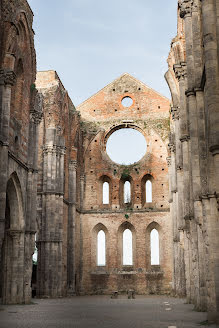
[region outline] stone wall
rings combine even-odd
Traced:
[[[109,293],[117,289],[123,292],[128,289],[134,289],[139,293],[167,293],[171,292],[172,270],[171,221],[169,214],[168,168],[166,163],[169,127],[169,100],[154,91],[129,75],[125,74],[75,109],[56,72],[48,71],[37,73],[36,87],[43,100],[44,115],[40,126],[38,174],[38,228],[37,241],[38,251],[37,296],[42,297],[54,297],[77,294]],[[147,141],[147,152],[143,159],[131,166],[118,165],[110,160],[106,152],[106,140],[114,130],[124,127],[131,127],[142,132]],[[126,226],[133,230],[134,264],[130,267],[123,267],[121,260],[121,249],[122,234]],[[103,227],[108,235],[107,244],[107,263],[105,267],[98,267],[96,261],[96,242],[98,227]],[[150,260],[150,232],[154,227],[160,233],[160,265],[152,266]],[[130,177],[132,186],[132,199],[129,205],[124,204],[122,194],[124,172]],[[111,187],[110,202],[107,206],[102,203],[102,191],[103,177],[107,177]],[[153,185],[153,203],[145,203],[145,181],[149,175]],[[122,98],[128,95],[133,99],[133,107],[128,109],[121,105]]]
[[[29,303],[31,298],[32,255],[34,251],[34,238],[36,230],[36,195],[38,140],[38,126],[42,113],[42,105],[40,97],[37,93],[34,82],[35,80],[36,64],[32,26],[33,14],[26,0],[1,1],[0,8],[0,105],[0,269],[0,298],[3,303]]]
[[[218,251],[219,241],[218,200],[219,174],[218,170],[219,146],[219,125],[218,121],[219,93],[219,77],[218,60],[219,38],[219,24],[218,20],[219,6],[218,1],[214,0],[197,1],[181,0],[178,7],[178,30],[177,37],[173,39],[168,59],[169,69],[165,75],[171,91],[173,104],[170,144],[171,156],[169,160],[170,168],[170,191],[171,213],[174,226],[174,288],[177,295],[187,295],[188,302],[193,302],[197,310],[207,310],[209,320],[219,320],[219,295],[218,291],[219,277],[219,260]]]
[[[57,297],[74,294],[75,292],[75,242],[74,237],[75,231],[76,211],[80,206],[80,176],[83,171],[83,151],[82,134],[80,130],[80,117],[55,71],[37,72],[36,86],[43,99],[44,114],[40,127],[39,137],[38,184],[37,233],[38,262],[37,271],[37,295],[40,297]]]

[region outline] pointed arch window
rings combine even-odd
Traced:
[[[132,233],[130,229],[125,229],[123,233],[123,265],[133,265],[133,242]]]
[[[146,183],[146,189],[145,187],[146,195],[146,203],[151,203],[152,201],[152,182],[149,180],[147,180]]]
[[[151,257],[151,265],[160,265],[160,261],[159,246],[159,234],[157,230],[155,229],[153,229],[150,234],[150,239]]]
[[[125,181],[124,186],[124,203],[127,204],[131,202],[131,183],[129,181]]]
[[[104,231],[102,230],[100,230],[97,235],[97,266],[105,266],[106,264],[106,236]]]
[[[105,181],[104,183],[103,181],[102,196],[102,203],[105,204],[109,204],[109,183]]]

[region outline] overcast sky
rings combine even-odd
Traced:
[[[167,69],[166,61],[170,47],[171,40],[176,34],[177,0],[106,0],[28,0],[34,14],[35,45],[37,54],[37,70],[56,70],[73,102],[76,106],[104,87],[125,72],[129,73],[167,97],[170,97],[169,90],[163,76]]]

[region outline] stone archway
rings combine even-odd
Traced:
[[[23,205],[21,187],[16,173],[13,173],[7,182],[6,197],[5,220],[5,229],[1,255],[1,285],[0,285],[2,301],[5,304],[9,304],[22,303],[24,299],[24,282],[23,284],[24,276],[24,269],[23,265],[24,261],[24,224]]]

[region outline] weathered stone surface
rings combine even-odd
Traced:
[[[176,189],[171,189],[172,197],[171,213],[174,225],[174,290],[177,295],[186,294],[188,301],[194,303],[198,310],[207,310],[209,320],[219,321],[219,267],[218,262],[219,236],[219,215],[217,201],[218,190],[219,186],[218,157],[219,140],[218,136],[219,126],[218,114],[219,102],[219,73],[218,62],[219,37],[218,33],[219,27],[217,16],[219,11],[218,1],[214,0],[197,1],[183,0],[179,2],[178,21],[178,32],[171,45],[171,49],[168,59],[169,69],[166,76],[172,95],[173,107],[179,109],[179,117],[176,121],[175,111],[172,111],[171,129],[176,147],[175,152],[171,152],[170,181],[172,185],[176,183]],[[186,67],[187,74],[183,74],[183,67]],[[177,163],[182,156],[182,161],[179,167]]]
[[[0,110],[0,298],[3,303],[30,303],[31,297],[32,255],[34,250],[36,227],[36,196],[37,174],[38,136],[38,124],[42,115],[42,104],[35,105],[38,96],[34,85],[36,68],[32,23],[33,14],[26,0],[11,0],[9,1],[1,1],[0,6]]]

